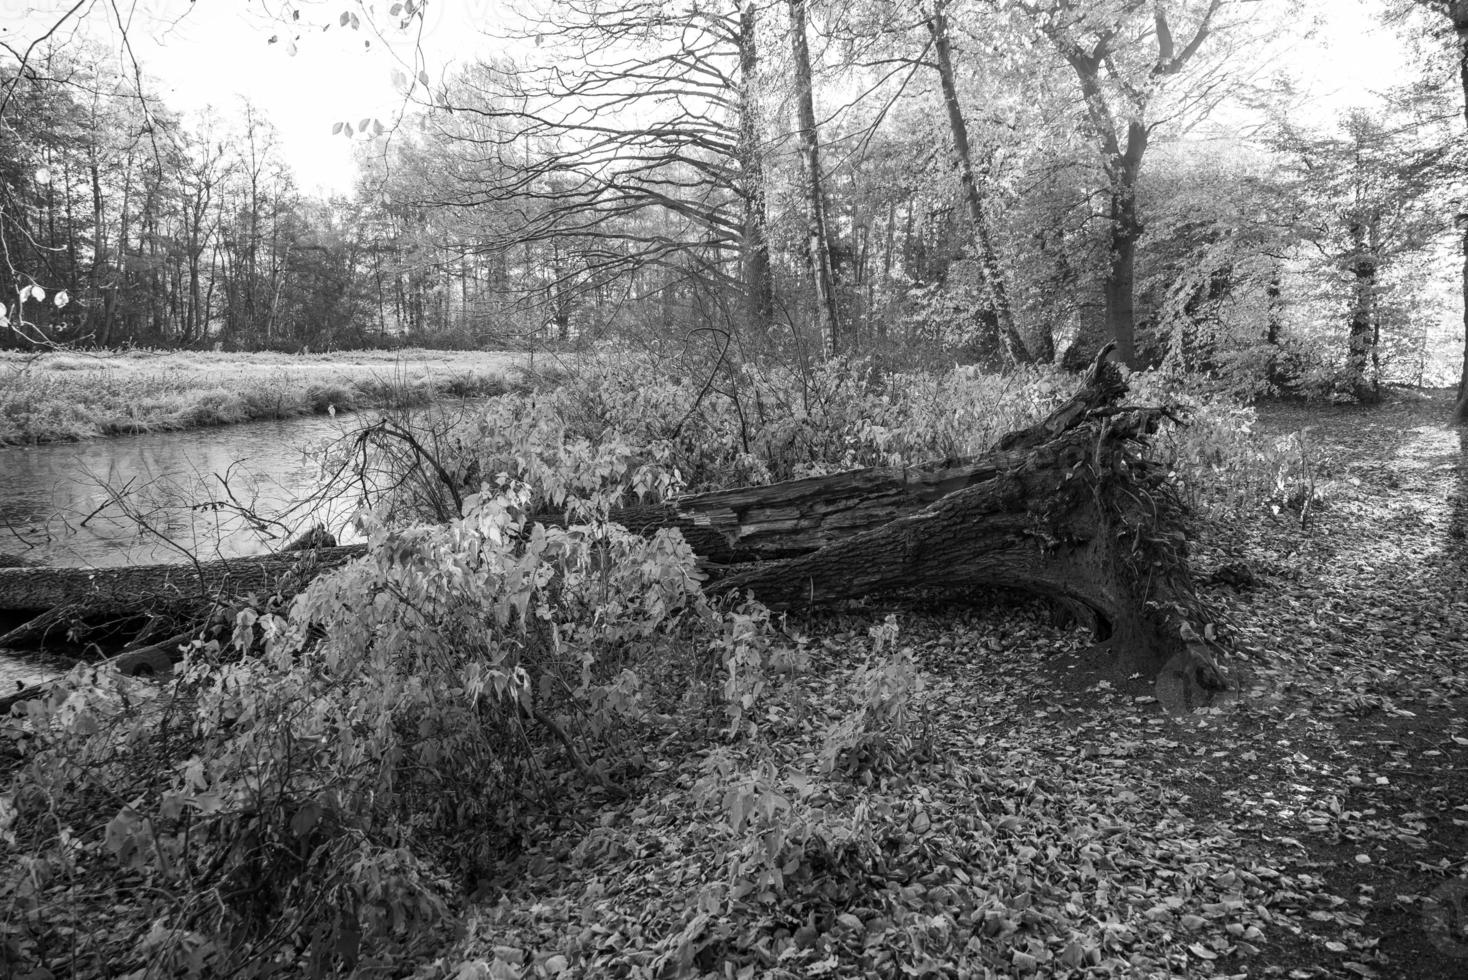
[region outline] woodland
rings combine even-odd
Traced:
[[[86,648],[94,655],[61,678],[0,696],[0,973],[20,978],[393,977],[1460,977],[1468,967],[1468,222],[1461,205],[1468,136],[1468,1],[1362,0],[1412,66],[1362,105],[1322,101],[1290,60],[1330,15],[1298,0],[547,2],[488,25],[483,59],[432,72],[420,42],[431,6],[347,1],[282,4],[260,44],[295,48],[307,32],[343,31],[397,51],[398,115],[337,120],[361,169],[354,193],[323,199],[298,188],[269,118],[246,102],[227,114],[171,111],[130,51],[83,37],[87,18],[125,20],[113,4],[64,5],[31,36],[0,43],[0,327],[6,420],[19,443],[127,430],[35,423],[94,382],[58,385],[49,374],[155,354],[285,361],[368,348],[523,352],[517,376],[439,413],[367,412],[322,458],[328,493],[359,498],[350,545],[319,527],[267,556],[116,568],[0,567],[0,647]],[[344,383],[300,394],[301,412],[351,409]],[[178,424],[226,424],[252,416],[217,412]]]

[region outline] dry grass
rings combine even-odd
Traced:
[[[272,353],[174,352],[134,350],[119,352],[54,352],[37,355],[0,352],[0,444],[25,444],[150,431],[164,431],[368,408],[407,407],[445,398],[489,395],[501,392],[518,369],[520,355],[484,352],[368,351],[302,356]]]

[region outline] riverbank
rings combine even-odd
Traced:
[[[318,355],[134,350],[118,352],[63,351],[38,354],[0,353],[0,445],[20,445],[159,431],[170,431],[367,409],[408,408],[447,398],[492,396],[506,390],[529,363],[525,355],[501,352],[408,350],[400,351],[360,351]]]

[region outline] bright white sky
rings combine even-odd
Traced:
[[[456,61],[495,54],[495,43],[481,32],[500,23],[506,0],[427,0],[420,40],[399,31],[388,10],[394,0],[294,0],[301,20],[291,21],[287,0],[84,0],[81,31],[118,49],[112,3],[129,23],[128,35],[136,58],[169,106],[188,111],[212,105],[228,116],[243,96],[258,106],[280,131],[283,153],[306,190],[349,192],[355,177],[351,140],[330,134],[334,122],[375,117],[388,124],[401,113],[403,100],[390,81],[394,67],[414,76],[424,67],[435,81]],[[1319,39],[1301,43],[1293,53],[1294,67],[1322,101],[1323,114],[1372,101],[1371,93],[1407,78],[1402,44],[1372,19],[1380,0],[1326,0],[1331,6]],[[20,49],[49,28],[76,0],[0,0],[0,40]],[[360,30],[337,26],[344,10],[360,14]],[[380,37],[370,26],[365,13],[383,27]],[[70,28],[57,37],[74,36]]]
[[[403,95],[392,86],[394,68],[412,77],[425,68],[434,82],[452,62],[492,53],[493,42],[481,34],[482,26],[497,24],[503,0],[430,0],[410,32],[402,32],[388,12],[394,0],[224,0],[86,0],[83,17],[72,18],[82,35],[103,41],[108,51],[117,51],[125,70],[131,70],[120,49],[112,2],[128,25],[127,35],[136,59],[168,106],[188,112],[215,106],[221,116],[232,116],[242,97],[254,103],[280,132],[282,151],[304,189],[348,193],[356,175],[351,139],[330,133],[335,122],[375,117],[388,126],[403,111]],[[0,0],[0,40],[20,49],[47,31],[77,0]],[[360,29],[339,26],[339,14],[358,13]],[[76,28],[62,28],[55,38],[76,37]],[[380,33],[367,22],[369,12],[380,28]],[[301,12],[299,21],[290,18],[291,7]]]

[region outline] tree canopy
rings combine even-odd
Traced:
[[[339,121],[335,130],[359,141],[360,179],[352,196],[319,201],[297,188],[267,117],[248,103],[182,116],[155,97],[145,72],[121,70],[99,51],[39,38],[0,63],[6,308],[3,343],[268,347],[419,343],[485,346],[625,337],[658,344],[702,343],[812,355],[926,351],[999,367],[1031,361],[1083,364],[1106,341],[1132,366],[1169,365],[1214,374],[1240,392],[1282,388],[1369,398],[1382,382],[1456,379],[1457,273],[1451,269],[1462,132],[1444,121],[1465,111],[1443,68],[1460,42],[1457,3],[1383,3],[1379,12],[1421,49],[1419,72],[1364,105],[1301,102],[1302,67],[1288,58],[1322,26],[1294,0],[1105,0],[940,0],[922,5],[741,2],[678,5],[580,1],[538,5],[489,25],[479,60],[428,73],[412,45],[426,9],[398,3],[381,36],[413,54],[392,72],[405,100],[398,118]],[[320,12],[289,10],[267,43],[287,42]],[[366,31],[368,9],[349,8],[321,28]]]

